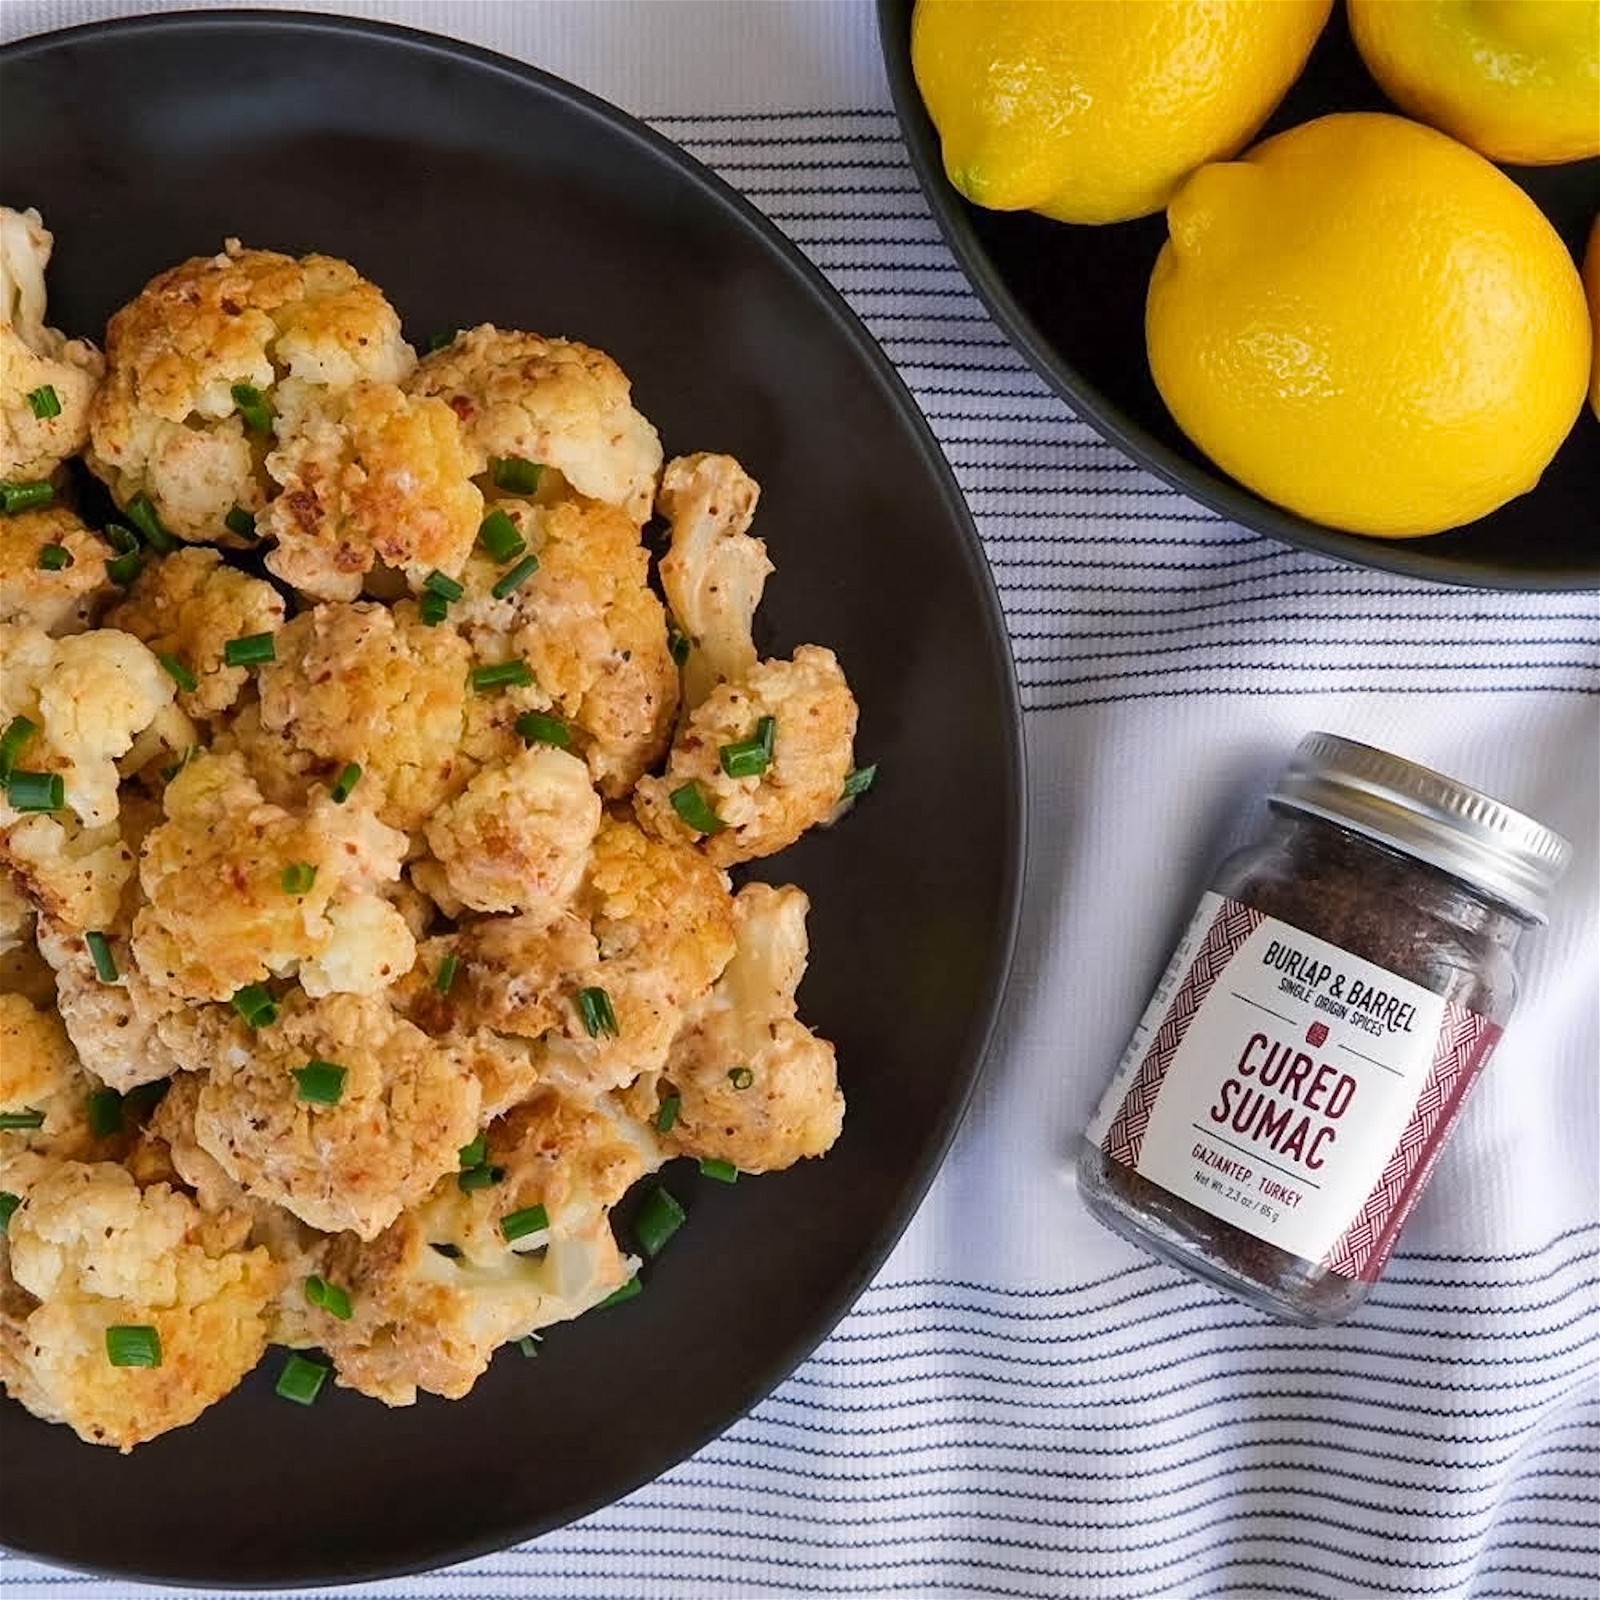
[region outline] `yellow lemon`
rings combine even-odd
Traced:
[[[941,139],[944,165],[954,187],[979,206],[1004,210],[1031,209],[1065,222],[1102,223],[1129,219],[1161,210],[1182,178],[1205,162],[1233,155],[1253,136],[1301,71],[1330,12],[1332,0],[918,0],[912,22],[912,62],[920,91]]]
[[[1498,161],[1528,164],[1560,163],[1600,155],[1600,0],[1348,0],[1352,32],[1368,68],[1386,93],[1403,109]]]
[[[1591,365],[1591,332],[1582,282],[1561,239],[1531,200],[1490,162],[1439,132],[1394,115],[1347,113],[1323,117],[1267,140],[1236,162],[1208,165],[1189,178],[1168,209],[1169,238],[1156,263],[1147,300],[1146,339],[1155,382],[1178,424],[1203,451],[1235,478],[1280,505],[1330,526],[1385,537],[1415,537],[1470,522],[1533,487],[1581,410]]]
[[[1600,418],[1600,215],[1591,228],[1583,270],[1583,274],[1594,336],[1594,347],[1589,390],[1590,405]]]

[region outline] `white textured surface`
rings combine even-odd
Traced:
[[[1591,1600],[1600,1592],[1597,1246],[1600,1242],[1600,949],[1600,598],[1456,592],[1340,567],[1248,536],[1153,482],[1071,417],[997,334],[937,238],[887,113],[867,4],[491,3],[341,6],[450,33],[535,61],[642,113],[741,187],[829,273],[903,370],[968,494],[1002,589],[1025,695],[1034,813],[1022,946],[1001,1040],[955,1154],[880,1281],[815,1357],[765,1405],[696,1458],[623,1503],[525,1549],[370,1593],[499,1597],[828,1595],[1203,1596],[1528,1596]],[[1392,1275],[1353,1324],[1325,1335],[1282,1329],[1145,1259],[1086,1220],[1072,1195],[1069,1152],[1213,859],[1254,826],[1254,800],[1299,733],[1314,726],[1355,735],[1481,784],[1563,830],[1579,851],[1550,931],[1533,946],[1523,1007],[1411,1227]],[[127,1590],[10,1560],[0,1565],[8,1595],[118,1600]],[[7,0],[0,17],[5,36],[140,7]]]

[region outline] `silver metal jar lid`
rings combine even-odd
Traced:
[[[1545,902],[1570,861],[1571,847],[1559,834],[1481,791],[1379,749],[1319,731],[1303,737],[1270,798],[1279,805],[1321,817],[1383,843],[1470,884],[1534,921],[1545,921]]]

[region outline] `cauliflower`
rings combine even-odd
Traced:
[[[326,1273],[348,1291],[354,1315],[346,1322],[324,1315],[319,1333],[341,1383],[392,1405],[412,1404],[419,1389],[457,1399],[469,1391],[499,1345],[592,1308],[627,1281],[635,1267],[618,1250],[607,1220],[609,1209],[636,1178],[660,1164],[660,1154],[646,1138],[603,1107],[584,1107],[547,1089],[488,1128],[487,1163],[504,1174],[500,1183],[465,1194],[453,1177],[440,1184],[430,1199],[369,1244],[343,1236],[330,1247]],[[501,1225],[506,1216],[542,1205],[549,1225],[507,1243]]]
[[[236,638],[277,631],[284,623],[284,600],[271,585],[224,565],[217,551],[198,547],[182,549],[145,567],[125,600],[110,611],[106,623],[141,639],[156,655],[173,657],[199,681],[196,690],[179,689],[178,704],[189,716],[214,717],[234,705],[250,676],[247,668],[226,665],[224,647]]]
[[[25,1149],[50,1157],[77,1159],[85,1156],[97,1142],[87,1119],[88,1097],[94,1087],[82,1069],[60,1020],[47,1009],[38,1009],[20,994],[0,993],[0,1113],[43,1118],[37,1127],[0,1131],[0,1188],[10,1187],[3,1177],[12,1160]]]
[[[791,661],[762,661],[739,681],[720,684],[691,714],[676,740],[664,775],[640,780],[635,793],[635,810],[643,826],[662,839],[699,840],[707,858],[721,867],[774,854],[835,813],[853,763],[852,749],[858,706],[831,650],[807,644],[796,651]],[[757,738],[767,718],[771,719],[772,750],[769,763],[758,776],[731,777],[724,769],[722,751]],[[673,804],[673,796],[692,783],[721,825],[706,836],[688,824]]]
[[[261,1357],[266,1343],[265,1308],[279,1288],[280,1272],[264,1250],[242,1250],[242,1218],[204,1215],[192,1201],[162,1183],[143,1190],[120,1165],[64,1164],[33,1184],[9,1224],[10,1270],[15,1289],[5,1295],[6,1319],[15,1330],[0,1343],[0,1375],[16,1397],[44,1420],[68,1423],[83,1440],[124,1450],[191,1421],[239,1382]],[[118,1327],[154,1330],[156,1365],[120,1366],[111,1363],[107,1334]]]
[[[173,778],[164,795],[166,821],[145,839],[139,878],[147,901],[134,916],[132,950],[144,977],[186,999],[227,1000],[244,985],[296,972],[307,994],[375,993],[410,968],[416,943],[401,914],[376,890],[398,877],[406,840],[357,803],[341,805],[320,791],[299,814],[265,802],[238,754],[201,753]]]
[[[110,320],[107,336],[108,371],[92,410],[89,463],[122,505],[145,493],[172,534],[203,543],[248,543],[225,527],[229,511],[260,512],[272,491],[264,464],[270,438],[253,429],[235,389],[255,390],[270,410],[280,378],[338,391],[364,380],[393,384],[407,376],[415,354],[402,338],[399,318],[380,291],[345,262],[313,254],[299,260],[275,252],[247,250],[231,239],[219,255],[188,260],[160,275]]]
[[[737,896],[738,950],[710,995],[693,1008],[659,1079],[638,1084],[628,1101],[640,1118],[653,1119],[665,1094],[677,1094],[680,1107],[665,1142],[673,1153],[724,1160],[749,1173],[777,1170],[830,1149],[841,1129],[845,1103],[837,1085],[834,1048],[796,1020],[795,993],[807,963],[806,897],[799,889],[750,884]]]
[[[105,565],[112,552],[72,511],[59,505],[15,514],[0,520],[0,623],[22,623],[55,636],[81,632],[90,627],[103,600],[112,592]],[[41,554],[50,545],[65,551],[68,564],[54,569],[41,565]]]
[[[464,581],[468,592],[451,614],[478,652],[489,659],[517,658],[527,661],[551,707],[572,724],[575,748],[584,756],[603,795],[624,798],[636,780],[666,752],[677,707],[678,677],[669,646],[665,612],[647,586],[648,558],[634,523],[611,506],[564,501],[548,507],[507,499],[496,507],[509,517],[540,564],[531,578],[500,600],[491,592],[503,569],[482,553],[472,557]]]
[[[473,910],[536,912],[549,919],[563,908],[581,882],[603,809],[583,763],[561,749],[534,745],[507,764],[481,772],[458,797],[445,803],[426,825],[425,835],[456,899]]]
[[[458,1164],[458,1152],[477,1132],[480,1108],[479,1084],[452,1043],[432,1040],[378,998],[337,994],[315,1002],[293,994],[284,1000],[282,1019],[257,1031],[235,1018],[225,1024],[195,1110],[194,1141],[252,1196],[276,1203],[318,1229],[373,1238]],[[316,1061],[344,1071],[336,1104],[303,1099],[296,1073]]]
[[[772,567],[764,542],[748,534],[759,496],[759,487],[732,457],[706,454],[675,458],[664,471],[656,508],[671,524],[671,547],[659,564],[662,586],[675,619],[689,639],[690,651],[684,665],[684,703],[695,708],[719,681],[738,680],[757,663],[752,634],[753,618]]]
[[[324,600],[354,600],[377,561],[400,570],[415,591],[434,570],[457,576],[472,548],[483,514],[482,496],[469,480],[475,466],[449,408],[441,400],[409,396],[392,384],[364,382],[336,392],[284,382],[278,421],[279,445],[266,459],[267,470],[281,490],[258,519],[257,532],[279,541],[265,561],[270,570],[304,594]]]
[[[470,649],[451,627],[425,627],[409,602],[392,609],[366,602],[320,605],[294,619],[278,634],[276,660],[258,671],[259,708],[247,707],[234,721],[231,731],[264,792],[278,804],[295,805],[313,780],[332,784],[348,763],[363,769],[355,798],[390,826],[407,833],[417,829],[472,776],[472,765],[460,754],[471,661]]]
[[[442,397],[456,415],[483,471],[493,458],[520,458],[558,470],[580,494],[624,509],[639,527],[648,518],[663,454],[655,428],[630,404],[631,387],[624,373],[606,353],[569,340],[498,329],[487,323],[464,333],[421,362],[407,385],[413,394]]]
[[[85,830],[72,819],[30,814],[7,827],[0,825],[0,858],[11,870],[22,889],[39,908],[73,928],[100,931],[116,921],[125,891],[134,874],[134,854],[117,823]]]
[[[129,634],[107,628],[54,640],[37,628],[0,624],[0,726],[23,714],[39,728],[22,752],[18,763],[30,770],[59,773],[63,777],[66,807],[89,829],[113,822],[118,814],[118,759],[130,750],[136,738],[174,699],[174,683],[144,644]],[[19,815],[8,803],[0,802],[0,831]]]
[[[61,462],[81,451],[88,437],[90,404],[105,367],[99,351],[87,341],[71,340],[45,324],[46,304],[45,271],[54,243],[37,210],[18,211],[0,206],[0,479],[25,481],[47,478]]]

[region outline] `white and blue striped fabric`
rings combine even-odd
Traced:
[[[339,8],[456,34],[576,77],[650,119],[748,195],[822,267],[895,361],[931,421],[975,513],[1009,617],[1027,717],[1034,822],[1022,945],[1000,1041],[957,1149],[899,1249],[839,1329],[778,1392],[696,1457],[621,1503],[529,1546],[425,1577],[362,1587],[357,1594],[493,1600],[726,1600],[746,1596],[989,1596],[1067,1600],[1273,1596],[1593,1600],[1600,1595],[1600,953],[1600,596],[1457,592],[1341,566],[1252,537],[1155,483],[1071,416],[995,330],[940,241],[910,172],[875,64],[870,7],[851,3],[522,5],[485,0],[351,1]],[[1573,838],[1578,855],[1551,927],[1533,950],[1522,1008],[1382,1286],[1355,1321],[1323,1334],[1279,1327],[1123,1245],[1086,1219],[1071,1189],[1072,1145],[1213,858],[1251,830],[1254,797],[1302,730],[1343,731],[1442,767],[1519,803]],[[125,1600],[130,1587],[0,1559],[7,1600]],[[7,0],[6,36],[143,7],[102,0]]]

